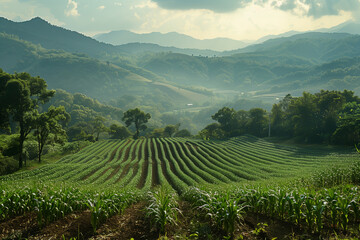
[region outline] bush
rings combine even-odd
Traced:
[[[77,141],[73,142],[69,142],[67,143],[62,147],[62,151],[65,153],[75,153],[79,151],[83,148],[91,144],[91,142],[87,141]]]
[[[23,150],[25,154],[27,159],[30,160],[36,159],[38,156],[38,142],[34,140],[28,140],[24,142],[24,150]]]
[[[179,131],[174,134],[174,137],[191,137],[191,133],[186,129],[183,129]]]
[[[10,174],[18,170],[18,161],[12,157],[8,157],[0,159],[0,176],[3,175]]]
[[[19,134],[15,134],[11,135],[1,135],[0,138],[0,150],[4,156],[13,156],[19,153]]]
[[[52,145],[45,145],[43,151],[43,155],[52,153],[59,152],[63,151],[63,146],[59,144],[54,144]]]

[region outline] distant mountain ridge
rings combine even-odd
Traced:
[[[338,33],[318,32],[310,32],[272,39],[232,51],[222,52],[194,49],[182,49],[146,43],[132,43],[115,46],[94,40],[79,33],[54,26],[39,18],[18,24],[0,17],[0,67],[9,72],[18,71],[26,71],[34,75],[39,75],[47,79],[50,87],[63,88],[71,92],[78,91],[99,99],[110,100],[115,97],[130,94],[142,96],[156,91],[156,97],[163,94],[164,103],[171,102],[175,95],[179,102],[191,99],[204,99],[214,89],[238,91],[251,93],[264,91],[285,94],[291,91],[311,91],[315,85],[320,89],[329,86],[340,88],[345,85],[349,89],[360,89],[359,78],[360,60],[360,36],[347,33]],[[337,61],[345,64],[337,66],[333,73],[335,64],[325,65]],[[341,29],[352,25],[344,24],[336,29]]]
[[[109,44],[101,43],[96,40],[74,31],[68,30],[51,24],[41,18],[37,17],[25,22],[14,22],[0,16],[0,32],[2,32],[18,36],[22,39],[31,42],[35,44],[39,44],[43,47],[49,49],[59,49],[70,52],[77,53],[85,53],[93,57],[97,57],[102,55],[105,53],[122,53],[117,48]]]
[[[316,54],[316,52],[321,52],[321,55],[325,54],[319,50],[315,49],[315,47],[324,48],[328,51],[332,48],[328,45],[344,39],[349,38],[356,35],[354,35],[347,33],[337,33],[315,32],[307,32],[305,33],[298,34],[287,37],[282,37],[278,38],[270,39],[262,43],[256,44],[251,45],[244,48],[226,52],[223,52],[223,55],[232,55],[242,53],[260,52],[269,51],[279,52],[283,51],[286,46],[288,46],[288,51],[291,47],[295,52],[298,48],[301,40],[303,45],[305,41],[310,41],[313,46],[314,44],[314,52],[311,54]],[[319,41],[326,41],[326,46],[319,44]],[[309,46],[307,46],[307,51],[310,51]],[[305,53],[302,54],[305,56]],[[298,56],[300,55],[294,54]]]
[[[165,34],[157,32],[148,33],[142,34],[138,34],[130,31],[124,30],[120,30],[118,31],[112,31],[108,33],[100,34],[94,36],[95,39],[99,41],[115,45],[120,45],[130,43],[149,43],[156,44],[167,47],[186,48],[206,50],[220,51],[231,50],[241,48],[247,46],[248,44],[242,41],[235,40],[227,38],[223,38],[205,39],[204,40],[196,39],[187,35],[174,32],[166,33]]]
[[[7,56],[0,58],[0,68],[7,72],[26,72],[36,76],[40,76],[46,80],[49,88],[56,89],[63,89],[72,93],[80,92],[97,99],[104,101],[109,101],[123,95],[148,95],[152,92],[157,91],[156,97],[163,97],[166,103],[173,103],[190,101],[194,98],[199,99],[206,99],[207,97],[200,93],[185,89],[164,81],[157,81],[151,80],[138,74],[136,69],[128,70],[114,64],[89,57],[84,54],[71,53],[60,50],[46,49],[32,43],[19,39],[17,36],[0,33],[0,56]]]

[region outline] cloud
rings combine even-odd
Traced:
[[[344,11],[356,13],[360,8],[360,0],[284,0],[279,4],[274,4],[274,6],[282,10],[296,12],[296,9],[303,8],[301,9],[305,10],[304,15],[310,16],[315,18],[319,18],[325,16],[339,15],[341,11]]]
[[[360,10],[360,0],[221,0],[223,1],[217,0],[151,0],[158,4],[161,8],[166,9],[188,10],[193,9],[207,9],[219,13],[232,12],[240,8],[244,8],[252,3],[260,6],[269,5],[274,8],[282,10],[282,11],[295,13],[299,15],[310,16],[316,18],[324,16],[338,15],[342,11],[347,11],[355,13]]]
[[[67,16],[78,16],[81,14],[79,14],[77,9],[78,5],[77,2],[76,2],[72,0],[68,0],[67,9],[66,7],[65,14]]]
[[[156,3],[161,7],[167,9],[187,10],[194,9],[207,9],[216,12],[232,12],[239,8],[245,7],[248,4],[252,2],[252,0],[197,0],[151,0]]]

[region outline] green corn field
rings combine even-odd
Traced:
[[[356,236],[360,229],[360,219],[359,156],[349,150],[331,151],[324,148],[304,148],[293,146],[275,144],[252,136],[244,136],[223,141],[209,141],[181,138],[156,138],[133,140],[105,140],[94,143],[75,154],[66,156],[54,163],[29,171],[23,171],[0,178],[0,224],[4,229],[0,234],[0,238],[36,238],[51,225],[78,214],[87,216],[92,229],[87,234],[79,230],[76,235],[65,232],[55,237],[85,239],[101,235],[109,220],[120,216],[140,204],[146,220],[154,227],[148,230],[156,233],[155,239],[171,230],[171,225],[176,226],[179,218],[183,217],[182,208],[178,204],[183,202],[214,230],[214,235],[231,239],[241,236],[255,239],[265,233],[267,224],[261,222],[247,235],[239,232],[247,215],[261,216],[290,224],[310,236],[328,236],[334,233],[347,236]],[[35,231],[11,230],[7,224],[21,216],[28,216],[35,221],[33,227]],[[202,235],[201,231],[189,230],[189,233],[181,233],[183,238],[206,239],[206,235]],[[167,190],[161,190],[165,185]]]

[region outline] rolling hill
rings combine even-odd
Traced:
[[[207,97],[198,93],[185,90],[186,94],[180,91],[178,86],[174,87],[169,83],[164,82],[161,86],[154,81],[111,63],[91,58],[84,54],[70,53],[58,50],[49,50],[22,40],[16,37],[5,34],[0,34],[0,56],[10,56],[0,59],[0,65],[6,72],[28,72],[33,75],[38,75],[46,80],[50,88],[59,88],[73,93],[80,92],[92,97],[105,101],[113,99],[125,94],[146,95],[157,90],[166,97],[169,103],[181,102],[186,103],[194,98],[198,100]]]
[[[158,32],[139,34],[129,31],[123,30],[118,31],[113,31],[108,33],[100,34],[93,37],[99,41],[115,45],[120,45],[130,43],[150,43],[168,47],[185,48],[207,50],[220,51],[236,49],[244,47],[249,44],[240,41],[227,38],[203,39],[205,40],[196,39],[187,35],[174,32],[167,33],[163,34]]]
[[[20,38],[35,44],[39,44],[46,49],[53,49],[62,50],[75,53],[84,53],[94,57],[100,57],[105,54],[115,54],[122,52],[110,44],[101,43],[91,38],[77,32],[68,30],[57,26],[52,25],[46,21],[38,17],[32,19],[24,22],[14,22],[0,16],[0,32],[18,36]]]
[[[54,26],[39,18],[21,23],[16,23],[0,18],[0,31],[15,35],[22,39],[42,46],[28,44],[25,48],[22,41],[13,40],[17,37],[2,37],[3,43],[0,47],[2,56],[8,56],[1,61],[1,67],[8,72],[19,71],[28,71],[33,74],[42,76],[48,80],[51,87],[62,88],[71,92],[79,91],[93,97],[109,100],[123,94],[135,94],[143,96],[155,91],[170,102],[178,101],[185,102],[191,101],[202,102],[209,98],[194,88],[220,92],[230,90],[235,93],[246,92],[253,94],[271,94],[276,93],[283,95],[289,93],[298,94],[304,91],[316,91],[323,88],[338,89],[343,86],[351,90],[359,90],[356,68],[360,54],[360,36],[342,33],[311,32],[273,39],[233,51],[220,52],[192,49],[181,49],[144,43],[133,43],[117,46],[101,43],[78,33]],[[218,93],[217,97],[227,97]],[[337,62],[343,62],[338,66]],[[67,86],[70,82],[72,87]]]

